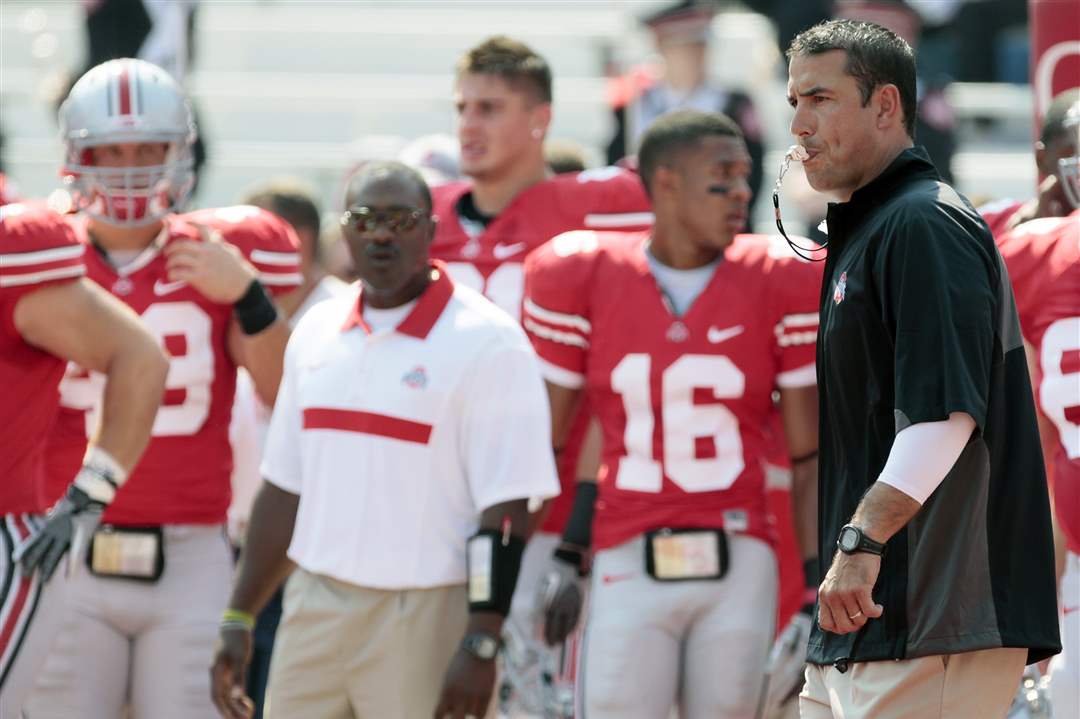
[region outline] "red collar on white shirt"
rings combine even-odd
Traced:
[[[396,332],[424,340],[450,301],[454,291],[454,286],[444,264],[436,259],[429,262],[432,280],[420,296],[417,304],[395,329]],[[352,307],[342,327],[342,333],[359,326],[366,334],[371,334],[372,330],[363,318],[363,294],[362,288],[356,302]]]

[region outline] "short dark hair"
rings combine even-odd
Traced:
[[[345,195],[347,204],[351,196],[372,181],[391,179],[399,181],[406,185],[412,185],[420,197],[424,209],[430,212],[432,208],[432,198],[430,190],[422,175],[415,169],[403,163],[396,161],[375,161],[362,164],[347,181]]]
[[[505,36],[500,35],[491,37],[467,51],[458,63],[457,70],[458,76],[468,73],[494,75],[500,77],[515,89],[528,91],[538,102],[547,103],[552,102],[552,77],[550,67],[545,59],[524,43]]]
[[[704,112],[693,110],[684,110],[667,113],[654,121],[644,134],[638,153],[639,172],[647,194],[652,196],[652,180],[658,167],[672,165],[684,151],[695,149],[703,138],[711,136],[732,137],[742,139],[743,135],[738,125],[730,118],[720,113]]]
[[[844,19],[835,19],[818,24],[802,32],[794,38],[786,54],[789,60],[797,57],[823,54],[835,50],[843,50],[847,55],[846,73],[855,79],[860,90],[863,106],[867,105],[875,89],[885,84],[893,84],[898,88],[904,117],[905,131],[914,140],[917,108],[916,81],[916,65],[914,51],[908,43],[890,30],[874,23]]]
[[[255,206],[274,214],[289,224],[298,232],[308,230],[314,240],[311,250],[313,258],[318,259],[320,254],[318,241],[321,219],[319,208],[312,194],[298,181],[285,179],[270,181],[253,189],[246,194],[243,200],[244,204]]]
[[[1065,119],[1071,107],[1080,101],[1080,88],[1071,88],[1060,93],[1053,98],[1044,116],[1040,133],[1040,139],[1045,145],[1056,139],[1065,132]]]

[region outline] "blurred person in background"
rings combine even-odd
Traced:
[[[243,204],[261,208],[287,222],[298,237],[301,281],[297,289],[279,300],[278,306],[291,327],[295,327],[302,316],[318,303],[348,293],[348,285],[325,270],[320,239],[320,211],[312,193],[298,180],[282,179],[266,183],[249,191],[242,200]],[[234,410],[230,430],[234,461],[232,477],[233,496],[229,511],[230,536],[241,550],[253,501],[261,481],[259,470],[271,410],[259,400],[250,376],[242,367],[238,372]],[[280,587],[259,615],[253,633],[252,659],[247,679],[247,693],[254,703],[254,719],[262,719],[264,708],[263,703],[274,639],[281,614],[282,591]]]
[[[1035,218],[1064,216],[1074,209],[1066,193],[1067,181],[1060,161],[1076,156],[1080,147],[1080,138],[1077,134],[1076,120],[1080,115],[1080,88],[1073,88],[1059,93],[1052,100],[1043,119],[1038,139],[1034,146],[1034,157],[1040,183],[1035,197],[1025,201],[1008,198],[993,201],[978,208],[994,235],[998,237],[1022,223]]]
[[[646,228],[652,221],[648,200],[635,173],[610,167],[556,176],[546,164],[544,149],[552,114],[552,77],[547,61],[521,42],[502,36],[490,38],[467,51],[457,64],[454,89],[461,171],[468,179],[433,187],[434,214],[439,218],[430,255],[445,262],[455,282],[479,291],[514,318],[520,318],[523,282],[522,263],[530,252],[563,231],[592,228]],[[537,596],[569,510],[565,500],[559,500],[534,518],[542,524],[525,552],[519,586],[509,620],[504,627],[502,710],[567,715],[572,709],[574,644],[548,648],[536,631]],[[595,479],[595,454],[585,450],[589,414],[584,408],[558,461],[562,486],[571,488],[580,475]]]
[[[608,147],[607,158],[611,165],[635,153],[641,137],[655,119],[668,112],[681,109],[694,109],[707,112],[720,112],[735,120],[742,132],[752,160],[750,183],[752,195],[751,209],[759,192],[763,176],[761,165],[764,154],[764,128],[750,96],[743,92],[720,86],[708,78],[708,53],[715,10],[713,3],[682,0],[642,19],[652,33],[662,61],[661,67],[641,66],[609,83],[609,97],[615,121],[615,133]]]
[[[236,622],[224,626],[212,671],[215,702],[225,717],[245,716],[236,696],[250,652],[251,636],[239,618],[256,613],[290,570],[283,617],[272,664],[266,711],[272,717],[376,717],[390,719],[485,717],[494,688],[500,627],[509,609],[528,532],[527,499],[557,493],[548,408],[535,355],[518,323],[474,291],[452,281],[442,263],[428,259],[434,228],[429,190],[418,172],[396,161],[367,164],[349,181],[341,223],[362,282],[349,295],[319,304],[300,321],[288,346],[281,396],[274,410],[262,468],[265,479],[254,506],[247,546],[229,605]]]
[[[397,159],[403,163],[418,170],[430,187],[461,179],[460,161],[459,157],[460,149],[457,139],[450,135],[441,133],[422,136],[408,143],[398,154]]]
[[[570,140],[558,139],[553,139],[546,142],[544,147],[545,161],[552,173],[556,175],[586,171],[588,166],[585,149],[578,144]]]
[[[10,203],[0,209],[0,381],[6,393],[0,411],[5,437],[0,449],[0,508],[0,663],[0,716],[22,716],[21,710],[68,610],[67,595],[70,570],[84,563],[87,539],[135,466],[150,437],[150,428],[162,397],[168,365],[157,340],[131,310],[86,278],[85,248],[61,216],[45,209]],[[47,432],[57,407],[59,385],[69,360],[94,369],[104,377],[104,399],[99,425],[93,427],[85,456],[68,481],[63,497],[45,517],[44,465]]]
[[[193,183],[194,122],[183,90],[164,70],[139,59],[119,59],[92,68],[74,86],[59,115],[66,155],[62,172],[79,212],[66,218],[85,251],[88,277],[133,309],[166,350],[170,364],[164,398],[152,426],[150,443],[119,497],[105,511],[100,529],[90,538],[90,562],[73,567],[70,582],[71,608],[26,708],[30,716],[116,719],[127,705],[135,719],[212,717],[205,661],[212,649],[232,574],[233,557],[224,535],[232,462],[228,431],[238,365],[247,369],[263,402],[274,403],[289,329],[269,295],[293,290],[300,281],[296,236],[287,224],[257,207],[233,207],[176,215]],[[90,368],[72,364],[60,387],[60,408],[47,440],[46,479],[49,497],[59,497],[80,462],[102,406],[102,375]]]

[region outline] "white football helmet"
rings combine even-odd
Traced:
[[[1066,196],[1074,209],[1080,208],[1080,99],[1067,110],[1063,123],[1064,131],[1072,136],[1075,150],[1071,156],[1063,158],[1058,161],[1058,168],[1059,180]]]
[[[104,222],[127,227],[151,224],[166,214],[183,207],[194,185],[194,163],[192,150],[196,132],[191,108],[183,91],[168,73],[153,64],[137,59],[124,58],[105,62],[91,69],[77,81],[59,110],[61,133],[66,153],[62,176],[72,194],[77,208]],[[142,167],[97,167],[92,164],[91,147],[123,143],[165,143],[168,147],[164,164]]]

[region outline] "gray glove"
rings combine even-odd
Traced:
[[[24,573],[28,575],[40,568],[43,581],[48,581],[63,557],[75,541],[80,548],[99,526],[105,505],[92,499],[79,487],[71,485],[65,495],[50,509],[43,525],[20,550],[14,558],[22,564]]]
[[[812,625],[812,616],[804,610],[796,613],[775,641],[769,655],[767,665],[768,683],[764,709],[761,716],[767,719],[787,719],[791,717],[798,717],[798,697],[804,682],[805,663],[809,636]]]
[[[540,583],[537,604],[543,614],[543,635],[547,644],[553,646],[562,643],[574,629],[579,621],[584,600],[584,580],[581,575],[579,567],[564,559],[554,556],[550,562]]]

